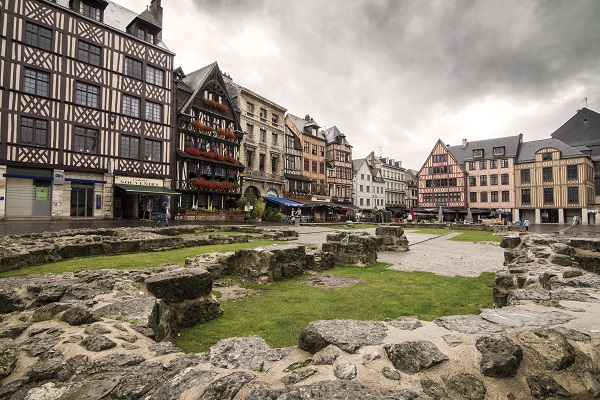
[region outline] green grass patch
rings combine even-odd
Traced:
[[[198,246],[157,252],[151,252],[124,254],[120,255],[70,259],[54,263],[38,265],[0,273],[0,277],[23,276],[34,274],[43,274],[52,273],[56,274],[81,270],[113,269],[122,270],[141,269],[153,267],[157,267],[164,264],[174,264],[183,265],[186,258],[213,252],[225,252],[258,247],[267,246],[275,244],[288,244],[288,242],[261,239],[250,242],[221,245]]]
[[[345,267],[327,271],[328,274],[358,279],[362,282],[350,287],[339,289],[326,289],[313,287],[297,283],[301,278],[277,282],[267,286],[260,286],[263,294],[222,302],[224,315],[214,320],[182,330],[176,344],[186,352],[204,352],[218,341],[224,338],[239,336],[257,335],[263,337],[272,347],[283,347],[296,345],[301,329],[311,321],[333,319],[379,320],[415,315],[424,321],[447,315],[476,314],[480,308],[492,307],[492,290],[494,283],[494,273],[484,273],[478,277],[446,277],[424,272],[408,272],[388,270],[388,264],[378,263],[367,268]]]

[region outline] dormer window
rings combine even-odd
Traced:
[[[154,44],[155,44],[155,34],[146,29],[142,28],[138,26],[136,29],[136,36],[140,39],[149,43]]]
[[[99,22],[103,22],[103,12],[108,4],[107,0],[70,0],[69,7],[76,12],[86,17]]]
[[[473,151],[473,157],[476,158],[482,158],[483,156],[483,149],[476,149],[474,150]]]
[[[505,153],[505,147],[503,146],[499,147],[495,147],[493,148],[494,156],[503,156]]]
[[[79,7],[79,12],[83,15],[92,19],[99,22],[101,21],[101,12],[99,8],[91,4],[81,1]]]

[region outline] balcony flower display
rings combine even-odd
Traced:
[[[227,113],[225,112],[229,111],[229,107],[214,100],[208,99],[203,99],[203,103],[206,105],[210,106],[224,113]]]
[[[224,182],[213,180],[207,180],[203,178],[192,178],[188,180],[188,185],[192,188],[205,190],[218,191],[233,191],[238,189],[239,185],[234,182]]]
[[[186,151],[187,153],[193,156],[201,156],[201,152],[196,148],[192,147],[190,147],[186,149]]]
[[[218,129],[217,132],[220,135],[232,140],[235,140],[236,138],[235,134],[231,132],[229,132],[223,129]]]
[[[197,129],[201,131],[208,132],[210,133],[215,131],[213,127],[209,125],[205,125],[199,121],[195,120],[193,122],[192,120],[192,125]]]

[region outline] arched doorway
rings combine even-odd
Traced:
[[[244,196],[252,195],[253,196],[258,199],[259,197],[260,199],[260,191],[254,186],[250,186],[246,188],[244,192]]]

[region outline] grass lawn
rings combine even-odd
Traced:
[[[261,239],[250,242],[221,245],[198,246],[157,252],[136,253],[108,256],[70,259],[54,263],[38,265],[0,273],[0,278],[14,276],[24,276],[34,274],[58,273],[82,270],[115,269],[119,270],[140,269],[152,267],[157,267],[164,264],[173,264],[184,265],[186,258],[212,252],[225,252],[271,245],[276,244],[288,244],[289,242],[276,241]]]
[[[423,320],[432,320],[443,315],[475,314],[482,308],[492,306],[492,290],[494,283],[494,273],[485,273],[476,278],[462,277],[448,277],[422,272],[407,272],[388,270],[388,264],[379,263],[366,268],[345,267],[327,271],[327,274],[359,279],[363,282],[350,287],[339,289],[325,289],[299,284],[300,278],[277,282],[267,286],[259,286],[263,293],[221,303],[225,312],[223,316],[213,320],[182,331],[176,345],[188,352],[204,352],[222,338],[255,335],[262,336],[272,347],[296,346],[301,329],[311,321],[325,319],[383,320],[387,318],[416,315]]]
[[[481,242],[493,242],[500,243],[503,237],[499,236],[495,236],[493,232],[487,231],[465,230],[458,230],[435,228],[407,228],[404,230],[414,233],[421,234],[444,235],[452,233],[460,233],[460,235],[450,239],[454,241],[480,243]]]

